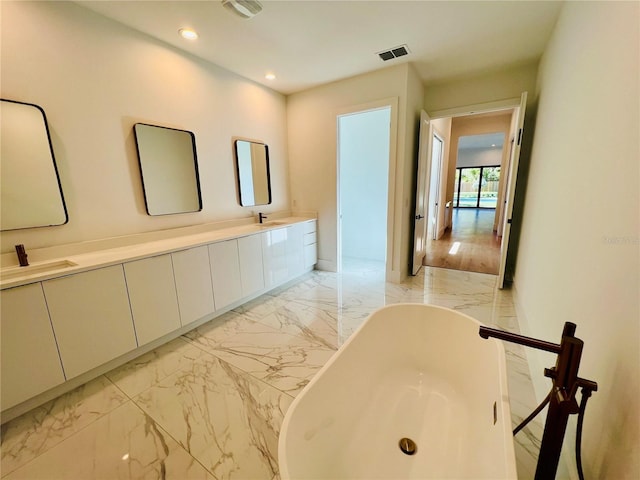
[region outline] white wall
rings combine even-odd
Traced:
[[[346,257],[384,261],[386,257],[387,223],[387,206],[389,159],[389,143],[390,107],[340,117],[339,126],[340,203],[341,219],[342,256]]]
[[[337,131],[336,120],[337,115],[352,107],[386,99],[397,98],[397,131],[392,133],[391,143],[396,165],[391,163],[389,192],[392,199],[392,207],[389,215],[393,228],[388,231],[391,254],[392,271],[386,274],[396,282],[407,275],[410,245],[412,238],[411,203],[415,170],[416,132],[418,126],[419,112],[423,102],[422,86],[413,68],[408,64],[402,64],[318,87],[289,96],[287,100],[290,176],[292,207],[297,210],[310,210],[318,212],[319,254],[319,267],[327,269],[336,269],[337,255],[337,203],[336,180]]]
[[[519,98],[523,91],[531,92],[535,91],[537,69],[538,61],[516,66],[498,71],[441,83],[432,83],[425,86],[424,108],[429,113],[442,110],[479,104],[513,98]],[[529,95],[529,102],[533,103],[533,95]]]
[[[540,66],[539,79],[539,105],[525,203],[521,238],[514,281],[519,305],[532,335],[557,343],[565,320],[577,323],[577,336],[585,341],[580,376],[598,381],[599,389],[591,399],[587,408],[583,438],[583,460],[586,478],[640,479],[639,455],[640,447],[640,330],[639,285],[640,263],[640,193],[639,34],[640,3],[635,2],[570,2],[565,4]],[[541,366],[553,366],[553,358],[541,354],[535,357]]]
[[[52,2],[2,2],[1,24],[1,94],[3,98],[38,104],[46,111],[70,219],[68,225],[1,233],[2,252],[12,251],[14,244],[23,243],[28,249],[248,216],[257,209],[238,206],[231,139],[233,135],[263,140],[270,148],[273,205],[260,208],[266,212],[289,209],[286,139],[286,102],[282,95],[111,21],[72,3]],[[197,213],[152,217],[146,215],[132,128],[136,121],[189,130],[195,133],[204,210]]]
[[[458,149],[457,164],[456,163],[457,168],[488,166],[492,166],[501,165],[503,158],[503,148],[471,148],[467,149]]]

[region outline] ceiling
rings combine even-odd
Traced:
[[[210,62],[285,94],[289,94],[322,84],[405,62],[412,62],[425,85],[534,62],[541,56],[555,24],[561,5],[560,1],[395,1],[261,0],[264,10],[251,19],[240,18],[223,7],[220,0],[180,1],[76,1],[80,5]],[[410,54],[383,63],[377,53],[403,44],[409,45]],[[178,28],[191,27],[200,34],[196,41],[188,41],[178,35]],[[265,80],[266,72],[274,72],[276,80]]]
[[[501,132],[500,133],[480,134],[481,135],[461,136],[458,140],[458,150],[469,150],[493,148],[503,148],[505,134]]]

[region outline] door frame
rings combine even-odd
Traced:
[[[509,172],[507,177],[506,192],[504,200],[504,212],[501,247],[501,255],[498,276],[498,286],[500,289],[504,288],[507,254],[509,245],[515,193],[522,142],[524,132],[523,129],[526,110],[527,92],[523,92],[520,101],[519,106],[514,110],[514,114],[517,118],[514,132],[515,136],[515,140],[512,144],[512,148],[510,156]]]

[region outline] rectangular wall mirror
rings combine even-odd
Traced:
[[[146,210],[149,215],[165,215],[201,211],[202,204],[194,133],[187,131],[140,123],[136,123],[134,127],[134,131],[145,199]]]
[[[42,108],[33,104],[0,99],[0,204],[0,227],[1,231],[38,227],[60,225],[67,223],[68,217],[56,164],[45,114]]]
[[[235,140],[234,144],[238,181],[239,201],[241,206],[253,206],[270,204],[272,200],[270,182],[269,159],[268,146],[262,143],[244,140]]]

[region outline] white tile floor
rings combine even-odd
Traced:
[[[302,277],[299,282],[270,292],[127,364],[2,426],[1,469],[3,479],[167,478],[184,479],[278,479],[277,440],[282,418],[294,397],[373,310],[386,304],[402,302],[424,302],[455,308],[487,324],[515,332],[519,330],[511,292],[495,289],[496,276],[427,267],[401,284],[384,283],[384,272],[374,264],[348,264],[342,274],[314,271]],[[525,355],[520,346],[506,345],[512,418],[515,426],[536,406]],[[533,478],[541,428],[538,422],[517,435],[515,443],[519,478]]]

